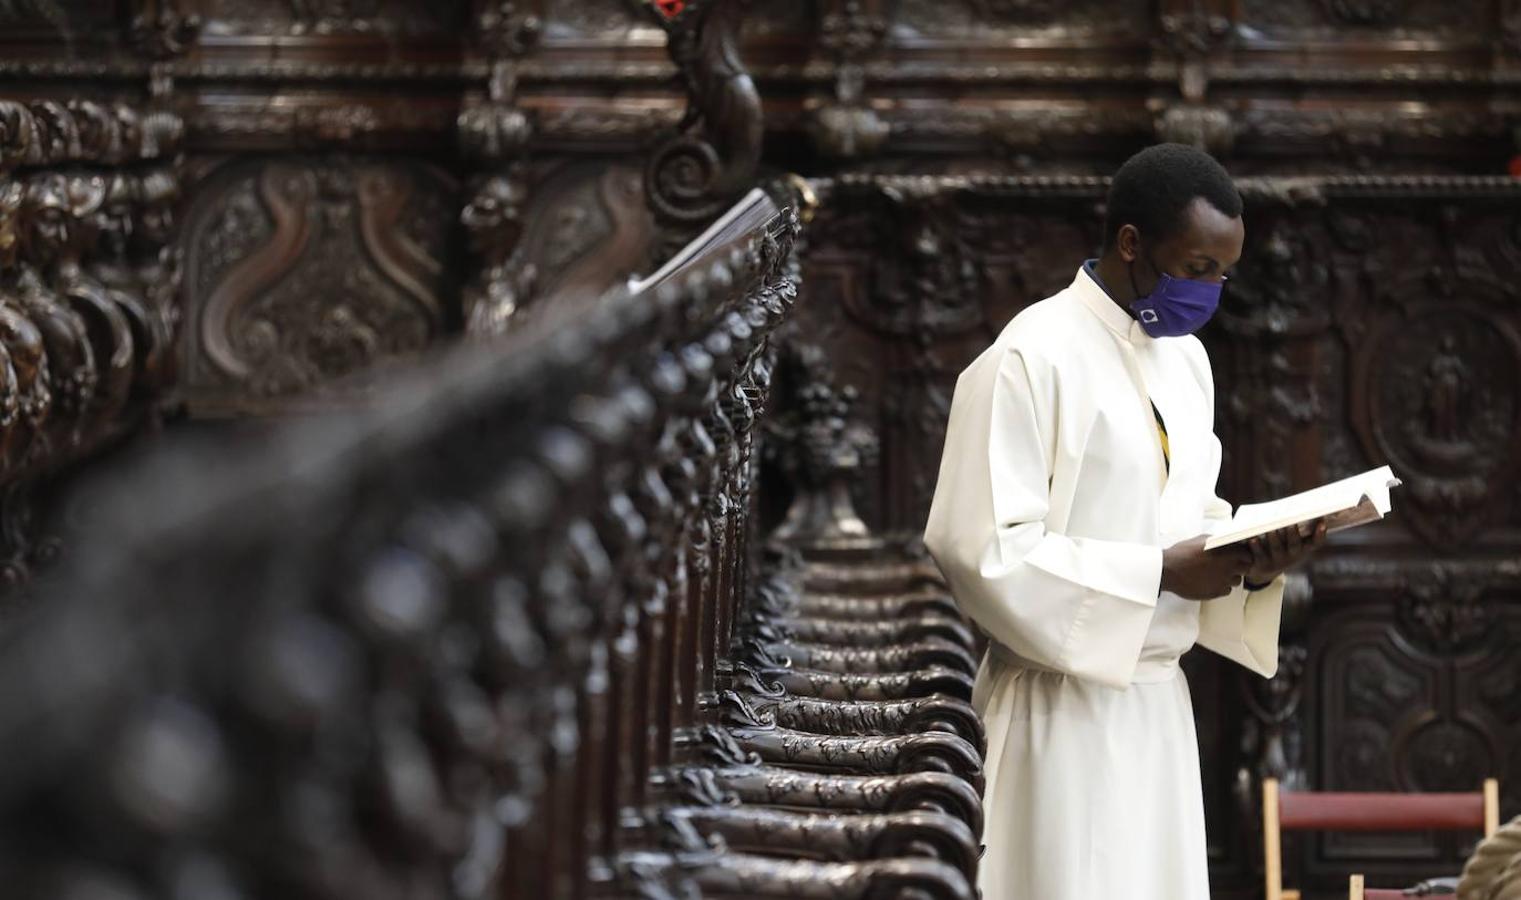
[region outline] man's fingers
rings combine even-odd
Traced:
[[[1302,551],[1304,540],[1297,525],[1285,529],[1286,535],[1286,551],[1293,557],[1297,557]]]
[[[1259,568],[1266,560],[1267,553],[1263,543],[1263,538],[1259,536],[1251,539],[1247,542],[1249,550],[1251,568]]]
[[[1265,563],[1270,567],[1275,567],[1282,557],[1282,533],[1280,529],[1263,535],[1266,553]]]

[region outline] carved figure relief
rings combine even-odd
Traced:
[[[1432,542],[1453,545],[1505,516],[1510,498],[1489,488],[1492,482],[1513,472],[1521,442],[1521,399],[1514,388],[1521,376],[1521,341],[1509,325],[1486,314],[1444,305],[1391,319],[1364,352],[1364,367],[1357,385],[1367,399],[1366,429],[1371,457],[1387,460],[1407,478],[1409,499],[1421,512],[1406,518],[1412,527]]]

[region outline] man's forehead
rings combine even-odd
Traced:
[[[1186,219],[1191,226],[1207,229],[1233,230],[1241,225],[1241,217],[1228,215],[1217,208],[1203,196],[1193,198],[1186,210]]]

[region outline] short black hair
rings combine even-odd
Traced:
[[[1113,176],[1107,197],[1104,232],[1104,249],[1112,247],[1119,230],[1125,224],[1133,225],[1150,241],[1164,240],[1179,233],[1184,226],[1184,213],[1197,197],[1202,197],[1221,213],[1233,218],[1242,215],[1242,201],[1230,176],[1218,162],[1206,153],[1188,145],[1165,143],[1149,147],[1130,157]]]

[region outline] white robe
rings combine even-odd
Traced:
[[[979,883],[984,900],[1209,900],[1201,781],[1191,699],[1177,661],[1195,642],[1270,678],[1275,671],[1283,579],[1252,593],[1238,585],[1230,594],[1201,604],[1159,591],[1163,547],[1222,526],[1232,509],[1214,493],[1222,455],[1213,428],[1213,380],[1207,355],[1196,337],[1152,339],[1082,269],[1069,288],[1022,311],[961,375],[956,386],[942,462],[925,538],[960,607],[992,640],[977,677],[974,703],[988,730],[986,825]],[[1166,423],[1172,453],[1168,475],[1151,403]]]

